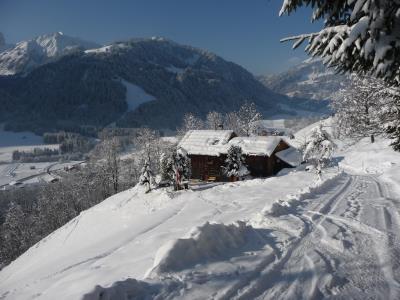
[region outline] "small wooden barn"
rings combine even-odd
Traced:
[[[283,168],[296,166],[299,162],[299,156],[296,150],[288,145],[282,137],[269,136],[239,137],[232,130],[193,130],[186,133],[178,145],[188,152],[189,157],[191,158],[192,174],[192,179],[219,181],[223,181],[227,179],[223,174],[223,165],[224,167],[227,152],[230,146],[235,145],[241,147],[243,154],[244,154],[247,167],[253,177],[265,177],[273,175]]]

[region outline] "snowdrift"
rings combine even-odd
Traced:
[[[323,179],[315,182],[310,186],[302,189],[296,194],[287,196],[286,199],[280,199],[270,205],[266,206],[263,211],[265,215],[269,216],[278,217],[285,214],[293,213],[296,208],[296,206],[300,204],[302,200],[310,198],[317,194],[324,193],[325,190],[337,184],[338,179],[345,175],[342,171],[339,173],[329,173],[325,174]]]
[[[203,225],[195,228],[190,232],[188,237],[169,242],[159,249],[155,257],[154,267],[151,273],[153,276],[164,273],[178,271],[189,268],[198,263],[206,262],[210,260],[216,260],[226,258],[233,251],[245,245],[252,229],[243,222],[239,222],[229,225],[207,222]]]

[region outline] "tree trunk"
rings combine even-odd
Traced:
[[[373,134],[371,134],[370,139],[371,139],[371,143],[374,143],[375,142],[375,138]]]

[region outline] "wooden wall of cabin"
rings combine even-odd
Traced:
[[[282,169],[290,166],[286,163],[282,161],[277,157],[276,157],[275,153],[289,148],[289,145],[282,141],[281,141],[276,148],[274,152],[271,157],[265,156],[246,156],[246,163],[250,172],[252,176],[257,177],[266,177],[271,176],[277,173]]]
[[[272,169],[271,169],[269,160],[268,156],[246,156],[245,162],[249,171],[252,176],[257,177],[266,177],[272,175]]]
[[[217,157],[217,156],[192,155],[189,155],[191,161],[192,173],[191,178],[206,181],[210,180],[211,178],[215,178],[216,181],[220,181],[225,180],[222,172],[222,168],[221,168],[224,164],[224,157],[222,156]]]

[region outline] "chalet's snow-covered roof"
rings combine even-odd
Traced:
[[[255,136],[253,137],[235,137],[229,141],[229,145],[233,145],[240,146],[242,150],[243,154],[257,156],[270,156],[274,151],[278,145],[283,140],[281,137],[271,136]]]
[[[294,147],[290,147],[287,149],[283,150],[276,153],[275,154],[278,158],[285,162],[293,167],[295,167],[301,164],[302,160],[302,156],[300,152],[295,148]]]
[[[230,130],[192,130],[187,132],[178,145],[180,147],[186,150],[190,155],[199,155],[218,156],[222,154],[226,154],[230,146],[234,145],[241,147],[243,154],[251,156],[271,156],[274,151],[281,141],[285,141],[282,137],[274,136],[235,137],[233,139],[234,132]]]
[[[178,145],[180,147],[186,150],[188,154],[195,155],[201,155],[218,156],[223,153],[226,153],[227,149],[227,145],[229,141],[234,133],[232,130],[192,130],[187,132]]]

